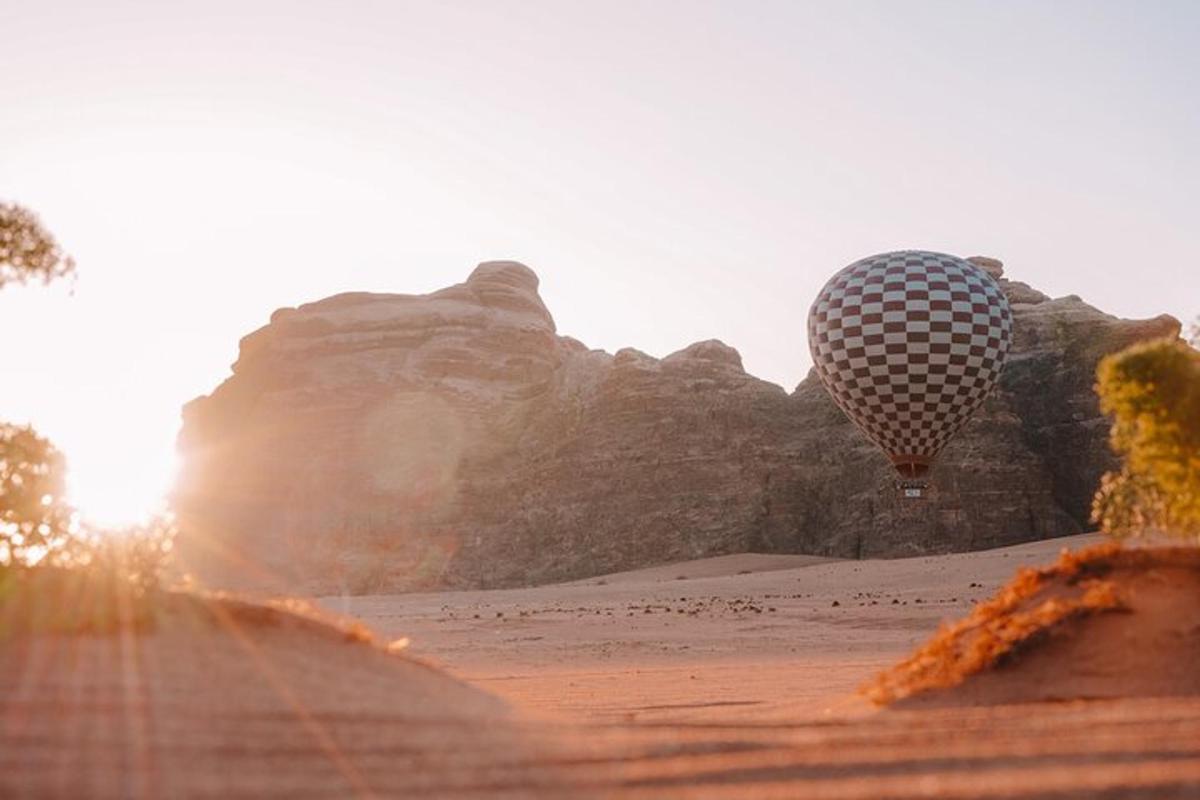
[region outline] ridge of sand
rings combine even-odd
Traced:
[[[978,706],[1070,700],[1200,696],[1200,547],[1161,547],[1118,550],[1106,545],[1067,555],[1048,568],[1025,571],[1002,589],[995,599],[924,644],[913,656],[878,678],[871,686],[881,697],[899,692],[898,707]]]
[[[322,598],[325,607],[363,620],[386,637],[408,636],[413,653],[530,711],[572,721],[698,722],[714,720],[767,721],[807,719],[859,709],[855,691],[867,678],[897,661],[943,622],[959,617],[1009,579],[1018,565],[1046,561],[1063,549],[1095,543],[1097,535],[1083,535],[980,552],[890,560],[813,560],[809,557],[723,556],[549,586],[509,589]],[[785,565],[790,558],[798,565],[741,574],[747,567]],[[694,575],[680,581],[663,576]]]
[[[392,653],[311,617],[235,601],[175,595],[160,600],[154,630],[103,635],[20,634],[6,639],[0,649],[0,797],[268,797],[475,796],[480,783],[550,786],[548,745],[529,738],[504,701],[404,655]]]
[[[1129,698],[1097,702],[878,712],[839,706],[830,698],[853,688],[883,660],[928,634],[942,616],[960,614],[967,590],[985,597],[1022,562],[1041,560],[1069,542],[1057,541],[986,553],[891,562],[848,562],[660,583],[657,579],[507,592],[353,598],[386,632],[413,634],[417,653],[434,654],[454,672],[510,699],[512,708],[450,677],[316,623],[242,609],[234,629],[210,624],[168,625],[140,636],[36,636],[0,651],[0,798],[269,798],[417,797],[428,798],[671,798],[999,798],[1192,797],[1200,793],[1200,699]],[[591,648],[607,639],[613,649],[605,656]]]

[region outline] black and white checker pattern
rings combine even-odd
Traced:
[[[841,270],[824,286],[808,314],[809,347],[820,379],[837,404],[857,426],[889,456],[903,475],[920,474],[982,403],[997,381],[1010,347],[1012,314],[1002,290],[985,271],[957,257],[925,251],[900,251],[867,257]]]

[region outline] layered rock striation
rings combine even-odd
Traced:
[[[179,443],[183,464],[175,501],[181,524],[180,553],[184,566],[212,585],[315,593],[393,591],[438,586],[485,587],[546,583],[682,559],[745,551],[884,557],[969,550],[1074,533],[1085,527],[1091,493],[1112,460],[1091,383],[1100,357],[1140,339],[1179,334],[1175,319],[1118,320],[1073,297],[1052,299],[1023,284],[1003,279],[1000,262],[984,259],[1014,306],[1014,347],[998,390],[944,453],[932,473],[929,499],[916,503],[898,498],[891,466],[836,409],[812,373],[791,393],[745,373],[737,351],[718,341],[700,342],[659,360],[631,348],[609,355],[557,334],[532,270],[515,262],[484,262],[463,283],[428,295],[345,294],[272,314],[271,323],[243,339],[232,376],[213,392],[186,405]]]

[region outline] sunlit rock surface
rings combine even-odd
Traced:
[[[482,263],[465,282],[424,296],[348,293],[273,314],[270,324],[243,339],[234,374],[213,392],[186,405],[180,443],[183,465],[176,501],[181,523],[180,555],[184,566],[209,585],[316,593],[392,591],[437,586],[503,586],[564,580],[669,561],[745,551],[877,557],[976,549],[1074,533],[1086,526],[1088,503],[1099,476],[1112,462],[1091,384],[1098,358],[1139,339],[1179,333],[1171,317],[1129,322],[1105,315],[1075,297],[1052,299],[1021,283],[1004,279],[1000,261],[982,259],[1007,292],[1015,313],[1014,349],[998,390],[943,454],[924,502],[899,500],[889,463],[844,419],[811,373],[792,393],[744,373],[738,351],[716,340],[697,343],[659,360],[629,347],[611,355],[557,334],[532,270],[514,262]]]

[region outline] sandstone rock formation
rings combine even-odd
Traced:
[[[718,341],[699,342],[660,360],[628,347],[611,355],[557,334],[530,269],[514,262],[482,263],[464,283],[427,295],[345,294],[273,314],[270,324],[243,339],[233,375],[212,393],[186,405],[180,443],[183,466],[175,501],[182,528],[180,550],[183,564],[211,584],[319,593],[389,591],[435,586],[504,586],[564,580],[675,560],[746,551],[873,557],[969,550],[1073,533],[1086,526],[1088,503],[1100,474],[1113,463],[1091,385],[1099,357],[1139,339],[1179,333],[1172,317],[1127,322],[1104,314],[1075,297],[1051,299],[1024,284],[1003,279],[1001,262],[984,258],[1013,303],[1016,340],[999,389],[951,445],[931,475],[931,496],[917,503],[897,498],[890,465],[842,416],[811,373],[792,393],[746,374],[737,351]]]

